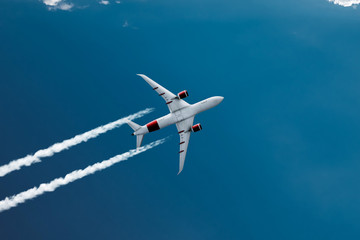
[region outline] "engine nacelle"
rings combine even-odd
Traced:
[[[193,132],[197,132],[203,129],[202,128],[202,127],[200,123],[197,124],[193,126],[192,125],[192,130]]]
[[[177,94],[177,96],[179,99],[183,99],[189,96],[188,92],[186,91],[188,90],[184,90],[180,92]]]

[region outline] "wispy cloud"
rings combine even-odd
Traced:
[[[4,200],[0,201],[0,212],[4,211],[17,206],[22,203],[26,202],[28,200],[33,199],[47,192],[53,192],[58,188],[80,179],[84,177],[95,173],[95,172],[103,170],[117,163],[128,159],[132,157],[148,150],[165,142],[165,138],[160,140],[156,141],[142,147],[137,150],[131,150],[125,153],[118,155],[107,160],[102,161],[89,166],[84,169],[76,170],[68,174],[64,177],[55,179],[50,182],[41,184],[37,187],[35,187],[10,197],[6,197]]]
[[[48,10],[57,10],[70,11],[74,9],[83,9],[88,7],[88,5],[82,6],[77,4],[75,5],[73,0],[39,0],[41,1],[47,6]],[[116,4],[120,4],[123,2],[120,0],[111,1],[109,0],[99,0],[95,1],[95,3],[103,5],[109,5],[112,3]]]
[[[71,10],[74,6],[74,4],[65,2],[64,0],[43,0],[43,3],[47,6],[49,10],[55,10],[59,9],[62,10],[67,11]]]
[[[35,154],[31,155],[18,159],[14,160],[7,164],[0,167],[0,178],[16,170],[20,170],[23,166],[29,166],[35,163],[41,162],[41,158],[53,156],[56,153],[69,149],[69,148],[97,137],[102,134],[107,132],[124,124],[125,124],[128,119],[132,120],[143,116],[149,113],[154,109],[149,108],[144,110],[143,110],[136,113],[120,119],[102,126],[96,128],[81,134],[77,135],[74,137],[63,141],[59,143],[56,143],[46,149],[38,150]]]
[[[334,3],[335,4],[340,5],[346,7],[356,6],[356,5],[360,4],[360,0],[329,0],[329,1]]]
[[[127,28],[125,27],[129,27],[129,24],[127,20],[126,20],[122,26],[122,27]]]
[[[123,28],[127,28],[137,30],[138,28],[139,27],[133,26],[130,22],[129,24],[128,20],[125,20],[125,21],[122,25]]]
[[[62,10],[66,10],[64,11],[72,9],[74,5],[70,3],[69,4],[67,3],[63,3],[58,6],[58,8]]]
[[[43,3],[48,6],[56,6],[63,1],[61,0],[43,0]]]
[[[107,0],[101,0],[99,3],[103,5],[107,5],[111,3]]]

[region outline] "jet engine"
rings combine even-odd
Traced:
[[[193,126],[192,125],[192,130],[193,132],[197,132],[203,129],[202,128],[202,127],[200,123],[197,124]]]
[[[179,99],[183,99],[189,96],[188,92],[186,91],[188,90],[184,90],[180,92],[177,94],[177,96]]]

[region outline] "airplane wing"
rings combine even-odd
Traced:
[[[193,124],[194,118],[195,117],[190,117],[192,118],[189,118],[177,123],[176,125],[178,132],[180,136],[180,140],[179,163],[179,170],[178,174],[180,174],[183,169],[184,164],[188,146],[191,132],[191,128]]]
[[[174,112],[182,108],[189,106],[191,104],[189,104],[183,100],[175,98],[178,97],[157,83],[146,76],[142,74],[136,74],[139,76],[143,78],[159,95],[159,96],[163,97],[163,98],[166,102],[170,111],[170,112]]]

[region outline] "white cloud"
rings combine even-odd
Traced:
[[[107,0],[102,0],[98,3],[105,5],[107,5],[111,3]]]
[[[329,0],[329,1],[334,3],[335,4],[340,5],[346,7],[356,6],[356,5],[360,4],[360,0]]]
[[[43,3],[48,6],[48,9],[51,10],[55,10],[59,9],[62,10],[67,11],[71,10],[74,6],[75,5],[71,3],[67,3],[63,1],[65,0],[43,0]]]
[[[49,10],[60,10],[69,11],[73,9],[75,7],[78,9],[82,9],[87,7],[89,6],[76,6],[71,2],[74,0],[39,0],[42,2],[46,5]],[[111,3],[110,0],[98,0],[98,3],[102,5],[108,5]],[[115,0],[114,3],[119,4],[123,3],[122,2],[121,0]]]
[[[61,3],[63,4],[58,5],[58,9],[65,10],[66,11],[67,10],[71,10],[69,9],[73,8],[74,5],[71,3],[70,4],[66,3]]]
[[[56,6],[63,0],[43,0],[43,3],[48,6]]]

